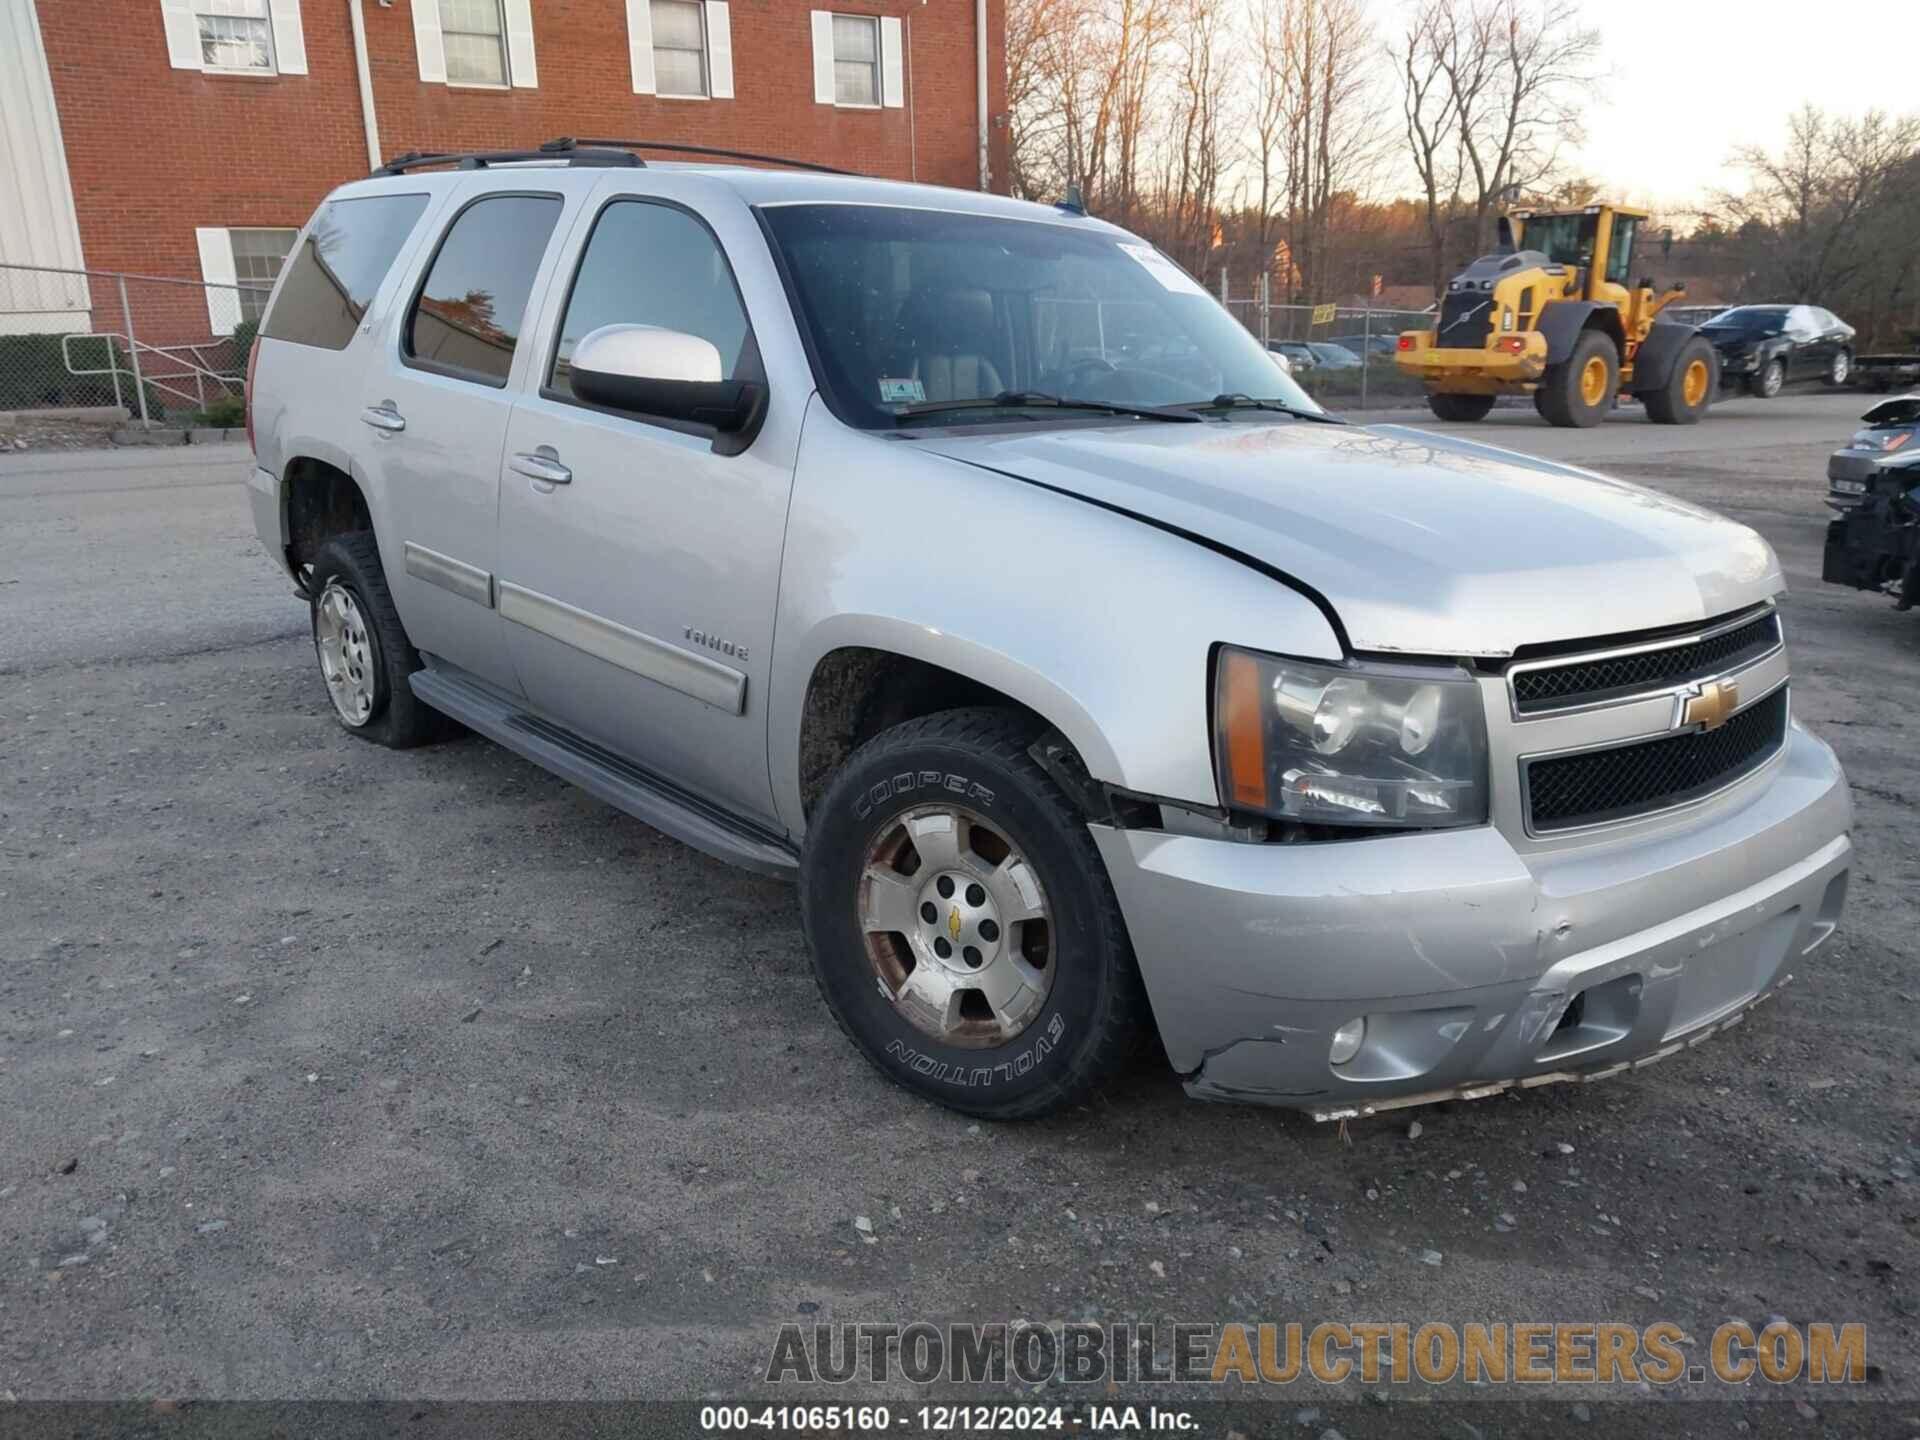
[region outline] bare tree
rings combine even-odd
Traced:
[[[1862,226],[1861,217],[1888,196],[1894,180],[1909,174],[1920,145],[1920,115],[1893,119],[1875,108],[1856,120],[1830,117],[1808,105],[1790,117],[1787,145],[1776,155],[1755,144],[1738,148],[1732,160],[1750,175],[1749,189],[1737,195],[1722,195],[1718,201],[1736,228],[1759,221],[1770,231],[1773,265],[1783,298],[1818,300],[1850,282],[1861,270],[1890,257],[1885,246],[1867,243],[1884,237],[1881,225]],[[1911,230],[1905,242],[1892,247],[1891,257],[1911,254]],[[1900,206],[1911,218],[1914,208],[1910,202]]]
[[[1579,25],[1579,0],[1419,0],[1394,53],[1402,78],[1409,146],[1427,194],[1436,287],[1444,276],[1446,223],[1457,210],[1472,250],[1484,250],[1490,238],[1494,212],[1508,194],[1540,185],[1556,171],[1564,144],[1578,137],[1578,105],[1598,80],[1599,31]]]

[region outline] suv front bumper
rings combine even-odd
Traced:
[[[1782,754],[1732,794],[1694,812],[1676,812],[1672,829],[1626,842],[1521,853],[1493,826],[1327,843],[1258,844],[1093,826],[1130,931],[1164,1045],[1193,1095],[1300,1108],[1323,1120],[1555,1081],[1599,1078],[1663,1058],[1732,1024],[1791,978],[1791,970],[1831,935],[1844,903],[1850,863],[1850,795],[1832,750],[1796,725]],[[1328,1058],[1333,1031],[1361,1016],[1368,1022],[1358,1054],[1338,1067]]]

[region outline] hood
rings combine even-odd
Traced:
[[[1503,450],[1399,426],[1340,426],[1285,420],[1279,423],[1137,424],[934,437],[915,442],[927,450],[1094,501],[1195,535],[1278,570],[1327,601],[1356,651],[1499,658],[1529,644],[1571,640],[1703,620],[1764,600],[1784,588],[1779,564],[1767,543],[1747,527],[1645,488]],[[1260,637],[1221,636],[1254,645]]]

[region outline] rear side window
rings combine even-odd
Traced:
[[[261,330],[266,337],[337,350],[346,347],[403,245],[428,203],[425,194],[396,194],[330,201],[322,207],[296,253],[285,263],[286,277]]]
[[[644,201],[617,201],[603,209],[587,244],[569,298],[549,378],[549,389],[570,397],[569,361],[581,337],[609,324],[644,324],[694,335],[711,342],[719,352],[723,374],[735,378],[747,337],[748,323],[730,268],[716,240],[700,221],[676,207]]]
[[[423,366],[495,386],[504,386],[542,257],[563,205],[558,196],[499,195],[480,199],[463,210],[448,229],[408,318],[402,347],[407,358]]]

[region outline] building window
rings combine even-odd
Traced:
[[[880,56],[878,17],[836,15],[832,17],[835,104],[856,106],[878,106],[880,102],[879,60]]]
[[[194,14],[197,25],[203,66],[208,69],[271,72],[274,68],[271,18],[267,0],[194,0]]]
[[[234,263],[235,283],[242,288],[237,292],[242,321],[258,322],[265,311],[272,287],[299,232],[289,229],[232,229],[228,232]]]
[[[447,82],[453,84],[507,86],[509,76],[502,9],[498,0],[438,0]]]
[[[651,0],[650,14],[657,94],[667,96],[703,97],[708,94],[704,6],[696,0]]]

